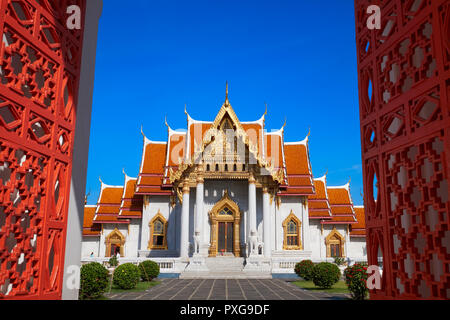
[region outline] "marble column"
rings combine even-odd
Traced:
[[[195,238],[195,254],[200,254],[200,247],[204,244],[202,239],[204,231],[203,228],[203,215],[204,193],[204,180],[201,174],[197,177],[196,196],[196,215]]]
[[[256,181],[253,175],[254,174],[250,174],[249,181],[249,227],[250,233],[248,241],[250,250],[250,255],[257,254],[257,229],[256,206]]]
[[[263,231],[264,251],[264,255],[267,259],[271,257],[272,246],[271,242],[270,229],[271,226],[270,221],[271,218],[270,213],[270,196],[267,188],[265,187],[264,187],[262,193],[263,191]]]
[[[303,239],[303,250],[306,251],[311,251],[311,239],[310,232],[309,219],[309,215],[307,199],[302,200],[304,201],[302,207],[302,225],[303,231],[302,229]]]
[[[189,258],[189,201],[190,189],[186,180],[183,185],[183,198],[181,218],[181,226],[180,249],[180,258]]]

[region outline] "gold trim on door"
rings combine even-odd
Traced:
[[[216,257],[218,253],[218,222],[233,222],[234,241],[233,244],[233,253],[236,257],[240,256],[240,227],[241,214],[240,210],[238,206],[229,196],[226,190],[225,193],[221,200],[219,200],[209,213],[211,224],[211,239],[209,251],[209,257]]]

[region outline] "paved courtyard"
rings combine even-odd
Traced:
[[[191,280],[185,279],[161,279],[161,284],[153,287],[143,292],[129,292],[107,295],[108,298],[115,300],[340,300],[349,298],[349,295],[343,294],[333,294],[302,289],[293,284],[288,281],[279,279],[266,279],[262,280],[256,279],[195,279]]]

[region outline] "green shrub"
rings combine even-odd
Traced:
[[[327,262],[322,262],[315,265],[312,271],[312,278],[313,282],[317,287],[322,288],[330,288],[339,281],[341,274],[340,270],[337,265]]]
[[[345,258],[339,257],[335,257],[334,262],[337,266],[342,266],[345,262]]]
[[[115,267],[118,266],[118,260],[116,256],[115,255],[113,256],[109,259],[109,264],[111,267]]]
[[[113,284],[123,289],[131,289],[135,288],[138,282],[139,282],[140,274],[139,270],[137,266],[131,263],[126,263],[117,267],[114,272],[113,279]]]
[[[297,275],[307,281],[313,280],[312,279],[312,272],[314,265],[314,263],[310,260],[304,260],[296,264],[294,270]]]
[[[151,281],[155,278],[157,278],[160,272],[160,270],[159,266],[156,262],[149,260],[145,261],[144,261],[139,264],[139,269],[142,281]]]
[[[368,294],[367,281],[368,275],[366,266],[362,264],[354,264],[353,266],[347,267],[344,271],[344,278],[348,288],[351,293],[352,298],[356,300],[364,300]]]
[[[80,274],[80,281],[79,300],[96,299],[102,296],[106,289],[108,285],[109,279],[109,273],[107,269],[101,264],[96,262],[91,262],[93,263],[86,264],[81,267]]]

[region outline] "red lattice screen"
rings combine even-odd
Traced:
[[[79,6],[84,16],[85,0],[0,0],[0,28],[2,32],[2,41],[0,57],[0,284],[0,298],[29,299],[61,299],[67,219],[76,111],[76,101],[81,62],[82,30],[67,30],[67,7],[74,4]]]
[[[368,257],[370,265],[382,263],[384,268],[381,290],[371,290],[371,299],[450,299],[450,293],[450,201],[449,197],[450,153],[450,0],[392,0],[377,1],[355,0],[359,82],[360,111],[367,233]],[[366,10],[369,5],[378,5],[381,9],[381,30],[368,30],[366,23],[368,16]]]

